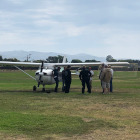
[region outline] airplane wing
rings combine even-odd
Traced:
[[[85,66],[83,65],[88,66],[97,66],[103,64],[103,63],[109,65],[127,65],[130,63],[126,62],[92,62],[88,63],[44,63],[45,65],[52,66],[69,66],[67,65],[74,66],[78,66],[76,67],[81,66]],[[27,62],[14,62],[4,61],[0,61],[0,64],[13,65],[25,65],[40,66],[41,64],[41,63]]]
[[[40,63],[27,62],[14,62],[4,61],[0,61],[0,64],[13,65],[29,65],[40,66],[42,64]]]
[[[109,65],[127,65],[130,63],[126,62],[93,62],[89,63],[56,63],[52,65],[59,66],[69,66],[67,65],[74,66],[85,66],[83,65],[88,66],[98,66],[104,63],[104,64]]]

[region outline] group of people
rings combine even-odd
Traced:
[[[65,69],[62,71],[62,80],[63,86],[62,87],[62,91],[66,93],[69,93],[71,82],[71,78],[72,80],[71,75],[71,70],[70,72],[71,67],[68,65],[68,66],[63,68]],[[57,92],[58,90],[59,79],[59,75],[60,67],[56,68],[58,69],[55,68],[52,73],[55,81],[56,83],[55,90],[53,91]]]
[[[87,86],[88,92],[91,93],[92,85],[92,78],[94,74],[94,73],[91,69],[91,67],[88,68],[90,69],[86,69],[86,68],[84,65],[79,75],[79,77],[82,83],[82,93],[86,92],[85,91],[85,83]],[[71,74],[71,70],[70,72],[71,66],[67,65],[69,66],[63,68],[65,69],[62,72],[62,91],[66,93],[69,93],[71,82],[72,81]],[[52,73],[53,76],[56,84],[55,89],[54,91],[56,92],[58,91],[59,79],[59,75],[60,67],[56,68],[55,68]]]
[[[109,92],[113,92],[113,87],[112,83],[113,77],[113,70],[109,64],[109,66],[104,64],[104,62],[101,67],[101,72],[100,70],[99,78],[101,81],[101,86],[103,90],[102,93],[105,94],[106,93],[106,89],[107,89],[109,94]]]
[[[100,81],[101,79],[101,86],[103,90],[102,92],[103,94],[107,91],[105,90],[108,89],[108,92],[113,92],[112,82],[113,76],[113,69],[111,69],[111,66],[108,66],[104,64],[102,64],[101,70],[99,76]],[[80,70],[79,79],[81,80],[82,86],[82,92],[84,95],[85,91],[85,85],[86,85],[88,90],[86,91],[89,93],[91,93],[92,87],[92,79],[94,75],[94,71],[93,71],[90,66],[87,70],[85,66],[83,66],[81,72]],[[64,69],[62,72],[62,91],[66,93],[69,93],[71,83],[72,79],[71,74],[71,70],[70,72],[71,67],[69,64],[66,68],[65,66]],[[55,81],[56,83],[55,90],[53,91],[57,92],[58,90],[59,79],[59,75],[60,67],[56,68],[58,69],[55,68],[52,73]]]

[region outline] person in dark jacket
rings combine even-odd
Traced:
[[[64,70],[62,72],[62,90],[64,93],[65,89],[65,75],[66,67],[64,67]]]
[[[56,68],[58,69],[55,68],[52,73],[55,81],[56,83],[55,90],[53,91],[57,92],[58,90],[59,80],[58,76],[59,76],[60,67]]]
[[[112,84],[113,78],[113,74],[114,72],[112,68],[111,69],[111,65],[107,66],[110,68],[111,74],[110,87],[110,92],[113,92],[113,82]]]
[[[85,89],[85,83],[87,86],[88,92],[91,93],[91,89],[89,81],[90,81],[91,74],[89,70],[85,68],[87,67],[83,66],[83,68],[80,73],[79,77],[82,83],[82,92],[84,95]]]
[[[70,68],[71,70],[71,66],[68,65],[65,71],[65,93],[69,93],[71,82],[71,73]]]

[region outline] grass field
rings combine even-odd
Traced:
[[[100,82],[98,79],[98,73],[96,70],[93,82],[93,87],[92,94],[88,94],[84,95],[81,94],[81,84],[77,76],[73,76],[70,94],[66,94],[61,92],[61,82],[59,85],[59,93],[55,93],[53,92],[49,94],[41,92],[41,88],[36,92],[32,92],[32,87],[37,83],[31,79],[23,73],[18,71],[0,71],[0,140],[68,140],[135,140],[139,140],[140,138],[140,72],[115,72],[113,82],[114,88],[114,92],[106,95],[102,95],[101,92]],[[49,89],[53,89],[55,85],[45,87]],[[33,76],[34,76],[34,71],[27,71]]]

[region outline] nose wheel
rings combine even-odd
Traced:
[[[36,91],[37,88],[34,84],[33,89],[33,91]]]
[[[37,88],[34,84],[33,89],[34,93],[37,89]],[[43,87],[42,90],[42,92],[45,92],[45,87]]]
[[[43,92],[45,92],[45,88],[43,86],[42,91]]]

